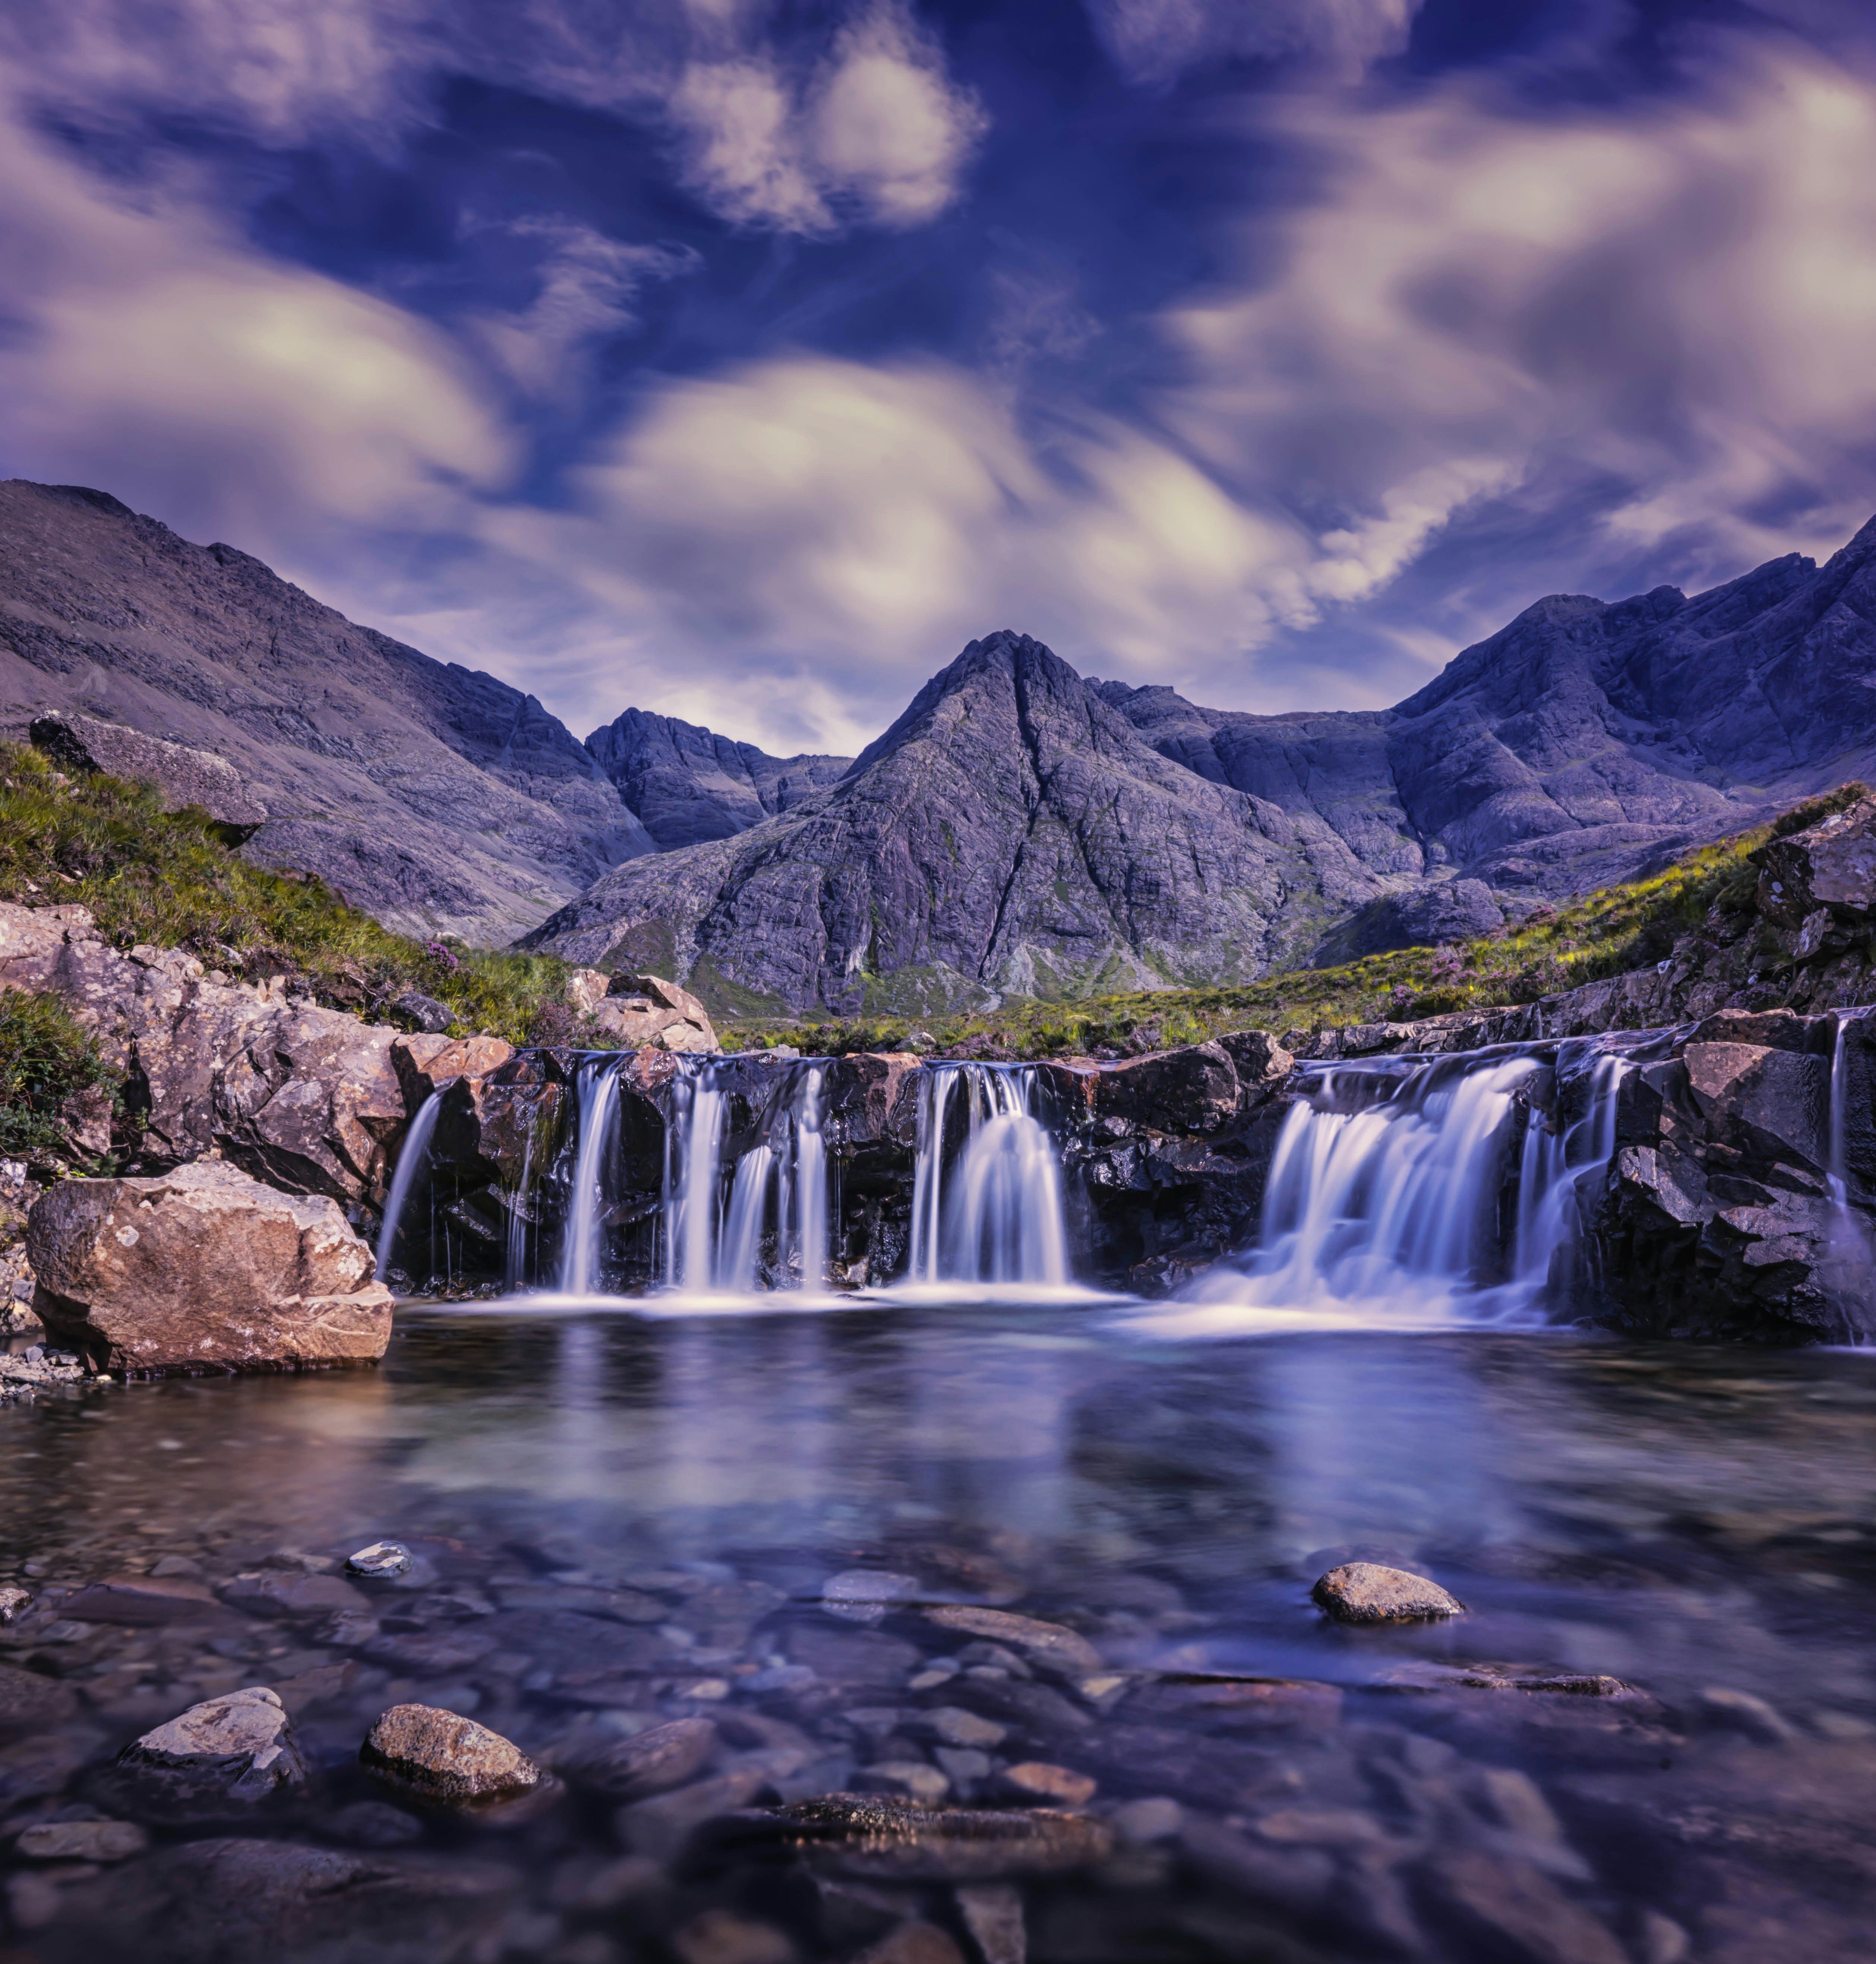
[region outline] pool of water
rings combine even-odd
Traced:
[[[303,1792],[211,1818],[143,1818],[149,1850],[120,1861],[6,1858],[13,1959],[294,1956],[758,1964],[873,1956],[897,1963],[1414,1958],[1599,1964],[1866,1957],[1876,1861],[1876,1356],[1634,1346],[1566,1335],[1339,1333],[1176,1342],[1105,1310],[973,1305],[746,1317],[406,1311],[382,1369],[320,1376],[138,1383],[0,1409],[0,1577],[35,1599],[0,1635],[0,1661],[43,1685],[0,1698],[0,1839],[53,1820],[136,1814],[111,1769],[124,1744],[196,1701],[246,1684],[278,1690],[313,1773]],[[1067,1867],[935,1836],[915,1860],[789,1847],[767,1828],[778,1804],[860,1790],[1001,1813],[1044,1802],[1099,1823],[1091,1855]],[[543,1799],[484,1818],[429,1814],[372,1785],[357,1751],[378,1712],[409,1700],[473,1714],[560,1773]],[[1352,1630],[1327,1622],[1309,1596],[1318,1574],[1351,1558],[1411,1566],[1452,1590],[1468,1613],[1438,1625]],[[259,1613],[217,1599],[236,1575],[334,1573],[348,1552],[384,1536],[415,1551],[409,1577],[357,1585],[360,1602]],[[713,1722],[714,1747],[685,1786],[634,1802],[592,1774],[618,1741],[684,1715]],[[194,1587],[152,1622],[98,1622],[86,1584],[152,1572]],[[942,1619],[955,1604],[997,1606],[1078,1634],[1060,1657],[972,1635]],[[829,1613],[823,1585],[855,1569],[902,1577],[903,1599],[871,1622]]]

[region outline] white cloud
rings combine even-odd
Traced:
[[[1358,75],[1375,59],[1403,50],[1422,0],[1086,0],[1094,24],[1117,66],[1130,80],[1149,86],[1166,84],[1188,68],[1227,58],[1304,56],[1344,75]]]
[[[0,220],[0,257],[8,266],[11,331],[0,351],[0,439],[12,468],[29,475],[86,476],[129,499],[188,480],[202,486],[191,515],[240,527],[250,540],[290,538],[297,523],[383,521],[433,526],[460,519],[467,486],[499,484],[515,462],[509,435],[483,403],[473,372],[447,338],[398,309],[318,274],[263,260],[191,209],[156,200],[129,205],[54,149],[0,114],[0,173],[10,190]]]

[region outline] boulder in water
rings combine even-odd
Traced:
[[[226,1164],[210,1160],[155,1177],[69,1180],[54,1187],[33,1206],[27,1227],[28,1256],[38,1283],[34,1308],[53,1336],[109,1368],[150,1372],[239,1371],[374,1362],[383,1356],[390,1334],[393,1295],[374,1276],[374,1256],[332,1199],[281,1194]]]
[[[1432,1620],[1464,1614],[1464,1605],[1437,1584],[1411,1571],[1359,1561],[1332,1569],[1317,1581],[1311,1593],[1313,1600],[1336,1621],[1352,1625]]]
[[[470,1719],[438,1708],[409,1702],[390,1708],[374,1725],[361,1751],[360,1759],[383,1779],[430,1800],[460,1805],[507,1797],[531,1791],[547,1777],[540,1768],[506,1738]]]
[[[281,1788],[304,1784],[308,1773],[278,1694],[268,1687],[251,1687],[202,1702],[139,1738],[120,1754],[119,1764],[133,1776],[139,1786],[190,1805],[222,1799],[252,1805]]]

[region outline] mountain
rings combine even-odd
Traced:
[[[1325,928],[1387,884],[1314,812],[1288,815],[1272,802],[1207,779],[1159,752],[1065,663],[1030,637],[1005,631],[972,643],[833,784],[750,831],[617,868],[528,939],[576,960],[677,973],[725,1005],[939,1007],[1008,990],[1051,995],[1189,980],[1251,977],[1312,946]]]
[[[1668,586],[1616,604],[1576,595],[1542,599],[1391,711],[1267,716],[1200,708],[1167,689],[1086,681],[1041,645],[1008,631],[971,644],[837,781],[742,833],[617,868],[528,938],[582,962],[663,968],[722,1008],[936,1009],[1009,991],[1056,996],[1162,982],[1246,979],[1319,948],[1336,958],[1495,925],[1506,906],[1605,886],[1846,777],[1876,773],[1876,519],[1823,566],[1793,554],[1694,599]]]
[[[811,793],[837,781],[853,762],[848,758],[807,754],[781,759],[688,722],[632,708],[586,738],[585,746],[660,851],[730,836],[797,804]]]
[[[436,660],[337,614],[229,545],[196,546],[101,491],[15,481],[0,483],[0,733],[18,736],[47,711],[89,714],[217,756],[234,767],[268,816],[243,851],[257,862],[315,872],[390,926],[422,935],[454,932],[474,942],[504,944],[582,891],[614,864],[668,846],[722,836],[787,806],[801,782],[844,769],[846,759],[772,758],[686,725],[630,710],[585,747],[534,698],[488,675]]]

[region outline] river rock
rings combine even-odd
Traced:
[[[108,1819],[91,1819],[39,1823],[22,1831],[14,1844],[17,1854],[31,1860],[117,1863],[141,1853],[149,1847],[149,1837],[146,1829],[132,1822]]]
[[[205,1160],[156,1177],[64,1181],[37,1202],[28,1219],[27,1250],[38,1282],[34,1308],[50,1333],[109,1368],[154,1372],[261,1369],[377,1361],[390,1340],[393,1295],[374,1276],[374,1256],[330,1199],[282,1195],[225,1163]]]
[[[1011,1884],[991,1883],[962,1885],[954,1892],[960,1916],[986,1964],[1025,1964],[1028,1945],[1021,1894]]]
[[[1105,1068],[1092,1081],[1095,1117],[1157,1131],[1203,1134],[1215,1131],[1236,1118],[1240,1090],[1233,1058],[1220,1043],[1212,1041],[1140,1057]]]
[[[370,1606],[365,1595],[338,1575],[298,1573],[270,1569],[239,1574],[221,1588],[222,1600],[235,1606],[261,1615],[304,1621],[348,1613],[364,1613]]]
[[[193,806],[215,820],[227,843],[239,844],[252,835],[268,819],[267,808],[245,785],[239,772],[223,759],[205,751],[155,738],[125,725],[72,712],[37,717],[29,727],[31,742],[69,771],[100,773],[150,785],[157,790],[166,812]]]
[[[1025,1802],[1041,1802],[1070,1809],[1084,1806],[1093,1796],[1098,1784],[1093,1778],[1058,1765],[1041,1761],[1021,1761],[1008,1767],[1000,1778],[1008,1796]]]
[[[345,1564],[347,1572],[367,1578],[383,1578],[408,1573],[413,1564],[410,1550],[395,1542],[383,1541],[373,1542],[350,1555]]]
[[[1628,1964],[1625,1952],[1607,1927],[1538,1868],[1502,1852],[1456,1847],[1437,1856],[1422,1869],[1422,1882],[1438,1908],[1472,1940],[1496,1946],[1499,1953],[1533,1964]]]
[[[79,1699],[75,1687],[40,1674],[8,1664],[0,1664],[0,1737],[39,1730],[64,1722],[75,1711]]]
[[[197,1704],[133,1742],[120,1754],[118,1764],[134,1775],[139,1786],[188,1803],[219,1800],[256,1804],[280,1789],[304,1784],[308,1771],[295,1741],[290,1721],[277,1693],[268,1687],[252,1687]]]
[[[916,1578],[884,1571],[854,1570],[844,1571],[829,1578],[822,1587],[819,1604],[826,1613],[845,1621],[871,1625],[882,1621],[890,1607],[915,1598],[920,1591]]]
[[[484,1035],[459,1037],[421,1033],[397,1037],[391,1045],[390,1055],[409,1110],[413,1116],[428,1097],[460,1077],[487,1077],[514,1056],[513,1047],[502,1039]]]
[[[1311,1592],[1313,1600],[1336,1622],[1358,1624],[1434,1620],[1464,1614],[1464,1606],[1436,1583],[1407,1571],[1359,1561],[1331,1569],[1318,1580]]]
[[[59,1606],[62,1616],[77,1621],[133,1626],[152,1626],[197,1619],[213,1612],[216,1598],[206,1585],[188,1577],[132,1574],[107,1577],[77,1591]]]
[[[767,1846],[797,1851],[813,1867],[864,1879],[975,1882],[1025,1874],[1060,1873],[1100,1863],[1113,1851],[1113,1832],[1104,1822],[1057,1812],[932,1808],[887,1796],[838,1793],[730,1817],[717,1824],[714,1836],[726,1847]]]
[[[1099,1653],[1084,1637],[1062,1626],[1003,1610],[972,1605],[940,1605],[926,1610],[927,1619],[947,1631],[960,1632],[1008,1647],[1023,1654],[1031,1662],[1063,1676],[1076,1678],[1099,1672],[1103,1663]]]
[[[360,1760],[384,1779],[427,1799],[457,1805],[511,1796],[534,1789],[547,1776],[508,1739],[470,1719],[435,1707],[409,1702],[393,1707],[376,1721],[360,1751]]]
[[[622,1800],[636,1800],[683,1786],[700,1772],[718,1747],[718,1728],[708,1719],[694,1717],[679,1719],[610,1744],[600,1751],[584,1755],[569,1770],[578,1783]]]
[[[966,1964],[962,1953],[951,1936],[935,1924],[921,1920],[907,1920],[858,1956],[853,1964]]]

